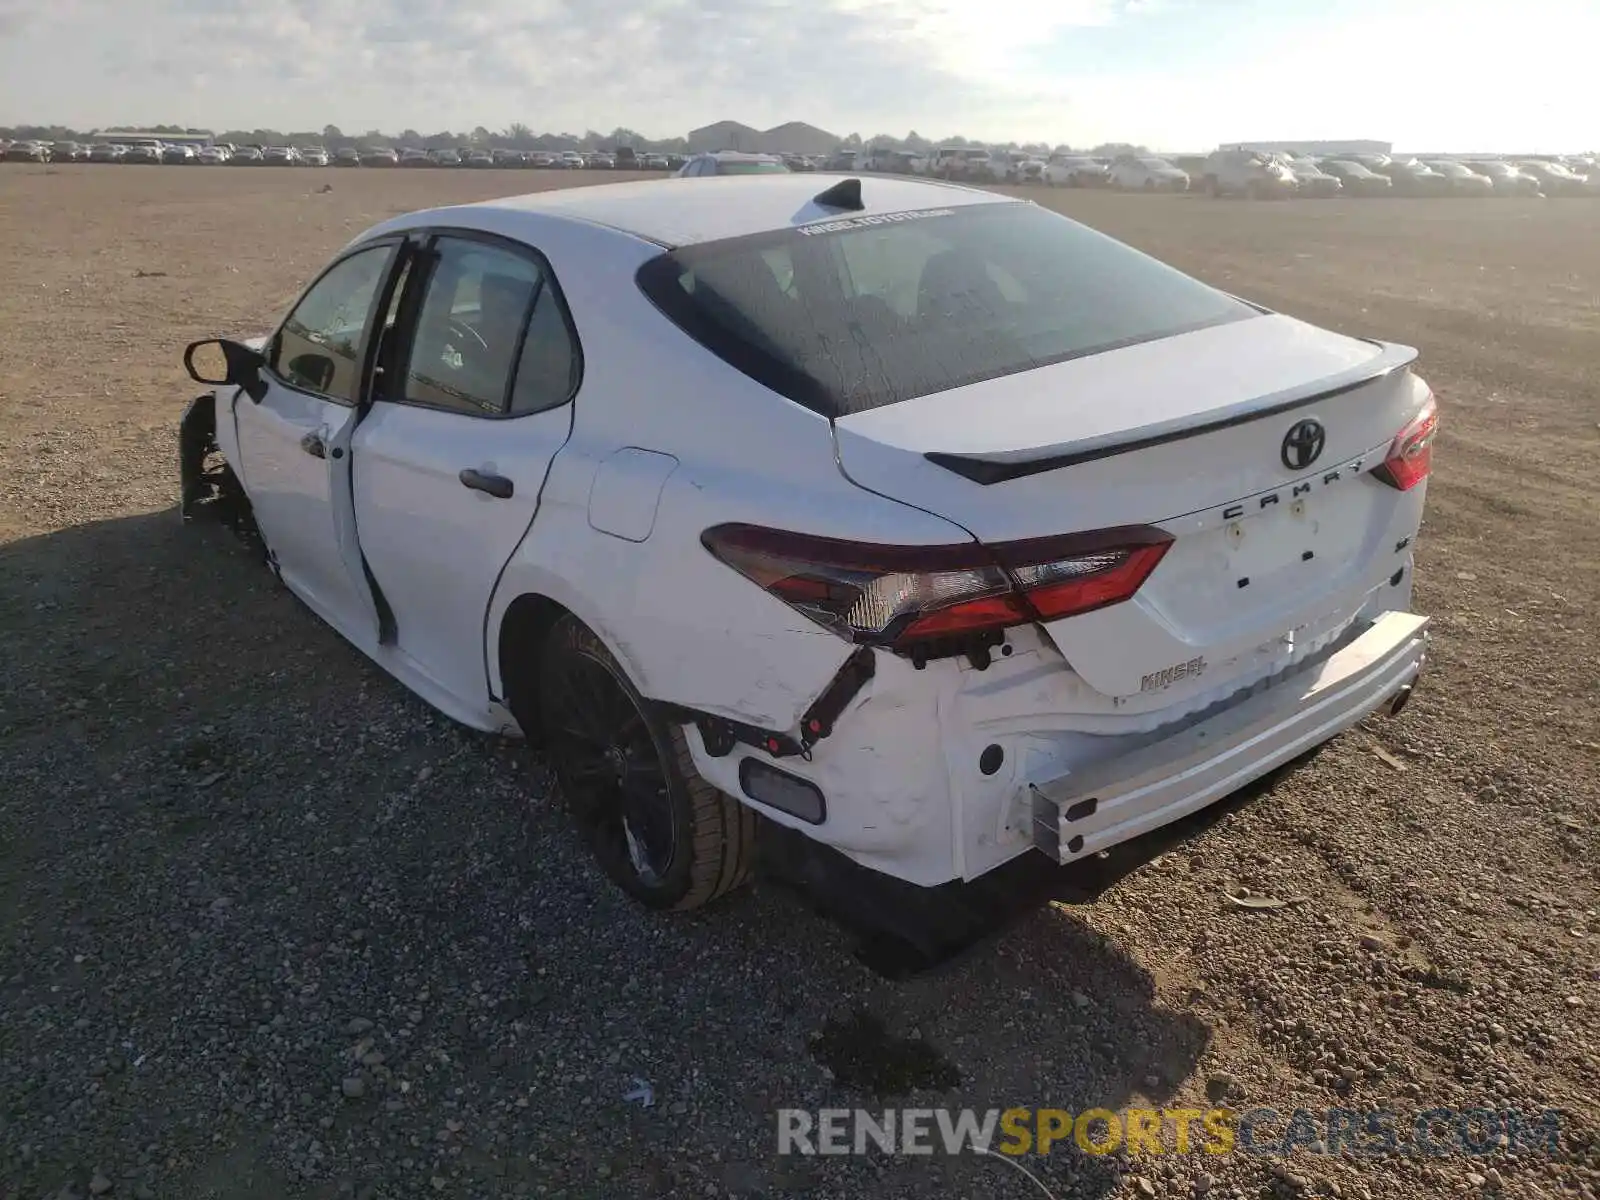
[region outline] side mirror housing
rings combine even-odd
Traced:
[[[233,386],[243,388],[257,403],[265,396],[265,386],[260,373],[266,358],[258,351],[230,339],[206,339],[192,343],[185,349],[183,359],[186,371],[196,382],[212,386]]]

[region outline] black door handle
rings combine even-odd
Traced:
[[[502,499],[512,498],[514,491],[513,481],[501,475],[482,472],[472,468],[465,468],[459,474],[460,482],[468,488],[483,492],[495,498]]]
[[[300,446],[302,450],[316,458],[322,459],[326,458],[326,446],[321,436],[316,433],[307,433],[300,441]]]

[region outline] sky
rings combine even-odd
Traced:
[[[946,136],[1088,145],[1121,140],[1165,150],[1206,150],[1223,141],[1376,138],[1413,150],[1579,151],[1600,148],[1600,0],[0,0],[0,124],[64,124],[75,128],[172,123],[209,128],[460,130],[524,123],[541,133],[632,128],[649,137],[674,136],[730,118],[760,128],[798,119],[838,133]]]

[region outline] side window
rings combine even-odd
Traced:
[[[472,240],[444,237],[435,242],[436,257],[428,277],[399,397],[405,401],[479,415],[504,413],[520,340],[543,281],[539,267],[530,259],[506,249]]]
[[[510,410],[513,415],[525,415],[558,407],[570,400],[578,383],[579,363],[575,342],[552,284],[546,277],[538,291],[515,375]]]
[[[275,375],[294,387],[344,403],[356,403],[360,380],[360,350],[375,298],[381,286],[395,248],[389,244],[356,252],[331,268],[300,300],[272,344],[268,367]]]

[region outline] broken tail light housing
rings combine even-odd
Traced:
[[[1422,410],[1395,438],[1388,451],[1383,462],[1373,469],[1373,474],[1385,483],[1401,491],[1409,490],[1428,477],[1431,472],[1431,449],[1438,425],[1438,411],[1436,399],[1430,395]]]
[[[1131,527],[1006,543],[923,546],[878,545],[794,533],[745,524],[727,524],[706,530],[701,541],[715,557],[803,614],[848,640],[913,654],[933,643],[967,640],[1031,622],[1057,620],[1122,602],[1138,591],[1172,543],[1172,535],[1150,527]]]

